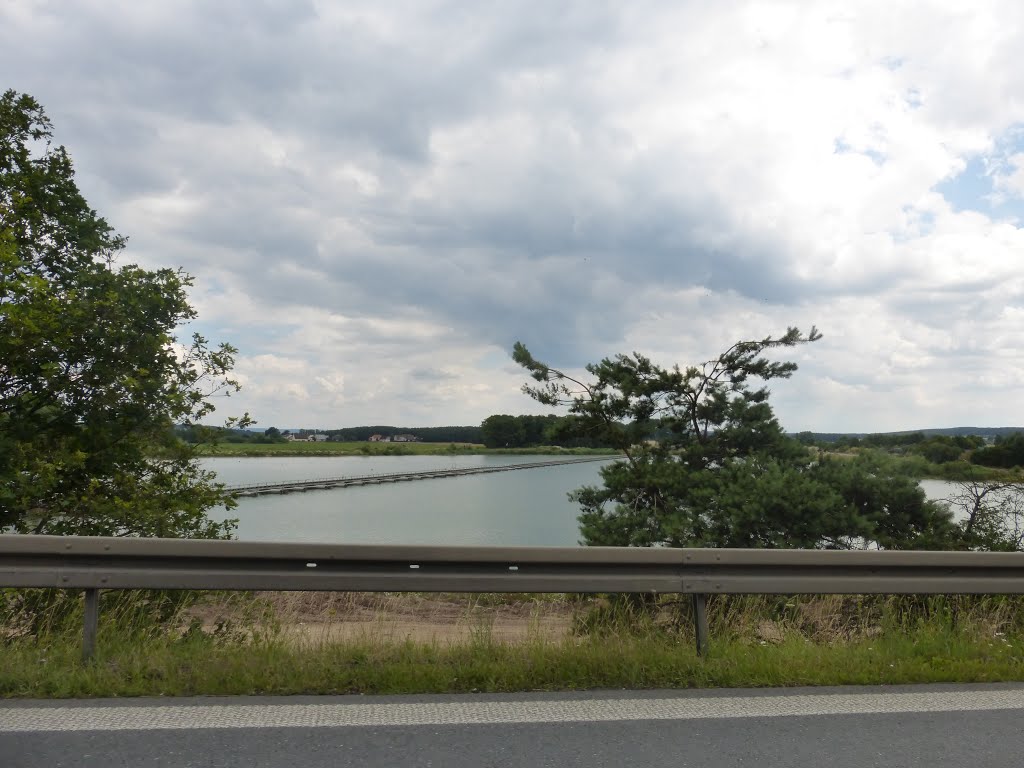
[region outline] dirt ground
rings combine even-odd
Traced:
[[[567,599],[546,596],[537,598],[504,596],[497,602],[492,594],[483,596],[442,594],[376,593],[262,592],[256,594],[255,604],[230,599],[225,603],[209,603],[193,607],[188,613],[202,621],[205,629],[211,631],[225,618],[242,627],[250,616],[262,614],[271,618],[256,623],[278,623],[284,636],[299,642],[324,642],[364,638],[392,641],[409,639],[424,642],[465,642],[484,635],[497,642],[517,642],[533,637],[556,639],[566,636],[570,629],[574,607]]]

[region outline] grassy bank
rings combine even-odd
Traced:
[[[166,638],[137,641],[104,634],[94,663],[82,665],[79,644],[68,637],[37,648],[21,645],[5,649],[0,696],[42,698],[189,695],[487,692],[616,688],[734,687],[1008,681],[1024,679],[1024,658],[1017,642],[983,641],[969,633],[921,632],[906,638],[888,637],[833,646],[811,645],[796,637],[763,647],[730,640],[715,643],[706,659],[698,658],[688,642],[668,637],[601,636],[561,642],[537,640],[514,644],[493,644],[485,638],[463,645],[369,639],[300,648],[272,639],[238,645],[196,635],[173,641]]]
[[[464,597],[463,636],[427,639],[413,632],[388,632],[388,618],[340,641],[322,632],[290,634],[279,604],[265,597],[247,606],[248,616],[262,616],[255,625],[232,618],[192,623],[177,631],[154,631],[117,620],[102,621],[97,655],[90,665],[80,661],[80,635],[75,627],[43,635],[8,638],[2,649],[0,697],[377,693],[415,693],[626,688],[725,687],[1004,681],[1024,679],[1024,636],[1018,600],[998,598],[734,598],[711,601],[711,652],[702,659],[695,654],[687,607],[667,603],[652,613],[628,611],[600,599],[494,597],[492,601]],[[502,641],[495,635],[493,608],[510,608],[531,614],[526,630],[518,639]],[[571,616],[562,634],[543,631],[547,615]],[[346,620],[344,603],[327,601],[334,620]],[[402,596],[397,603],[422,598]]]
[[[607,455],[616,453],[609,449],[562,448],[555,446],[514,449],[489,449],[480,444],[460,443],[414,443],[352,442],[289,442],[285,443],[222,443],[200,447],[199,455],[205,456],[374,456],[441,455],[562,455],[568,456]]]
[[[841,451],[821,451],[812,447],[812,457],[845,460],[852,460],[865,453],[883,456],[885,460],[891,462],[897,473],[921,480],[942,480],[954,482],[985,482],[1018,483],[1024,482],[1024,468],[996,468],[973,464],[965,460],[952,461],[939,464],[931,462],[919,455],[896,455],[875,449],[852,448]]]
[[[944,480],[956,482],[984,482],[1017,483],[1024,482],[1024,471],[1017,469],[1009,469],[989,467],[971,464],[963,461],[940,464],[930,464],[922,469],[917,473],[921,479],[927,479]]]
[[[570,456],[613,455],[618,452],[610,449],[566,448],[554,446],[507,449],[489,449],[481,444],[460,443],[304,442],[280,443],[222,443],[200,446],[199,455],[204,457],[323,456],[496,455],[537,455]],[[898,463],[902,472],[919,479],[931,479],[955,481],[983,481],[1024,482],[1024,474],[1020,470],[991,468],[972,464],[962,461],[934,464],[919,456],[892,456],[892,460]],[[853,458],[855,452],[828,455],[841,458]]]

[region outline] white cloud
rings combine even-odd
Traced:
[[[1024,298],[1021,222],[986,209],[962,210],[941,192],[980,157],[990,165],[990,192],[1009,200],[1024,198],[1024,157],[1011,141],[1024,123],[1023,6],[1014,2],[757,2],[522,5],[507,9],[468,3],[334,4],[247,3],[212,11],[200,5],[107,3],[63,9],[59,19],[42,3],[0,9],[0,61],[12,84],[42,100],[75,159],[89,201],[131,238],[130,258],[148,264],[181,264],[197,277],[198,330],[236,343],[246,389],[231,405],[247,407],[263,423],[330,426],[393,421],[410,425],[478,421],[491,412],[531,410],[506,357],[518,338],[550,362],[574,368],[606,354],[637,348],[666,363],[704,360],[738,339],[817,323],[826,339],[796,353],[803,370],[775,390],[786,427],[828,430],[892,429],[959,423],[1024,423],[1016,388],[1024,363],[1016,344]]]
[[[1018,152],[1008,157],[1006,163],[1006,171],[995,176],[995,187],[997,191],[1018,198],[1024,198],[1024,152]]]

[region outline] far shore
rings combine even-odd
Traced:
[[[614,455],[619,453],[613,449],[569,448],[554,446],[544,446],[525,448],[488,448],[481,444],[465,443],[387,442],[306,442],[295,441],[279,443],[221,443],[199,446],[198,455],[202,457],[255,457],[268,456],[291,457],[314,456],[398,456],[421,455],[563,455],[567,456],[604,455]]]
[[[556,446],[542,446],[518,448],[488,448],[478,443],[378,442],[306,442],[295,441],[279,443],[218,443],[198,446],[197,455],[204,458],[221,457],[313,457],[348,456],[479,455],[612,456],[621,452],[608,448],[567,448]],[[941,480],[955,482],[988,482],[1019,483],[1024,481],[1020,469],[1001,469],[978,466],[962,461],[937,464],[909,461],[895,456],[897,461],[908,461],[907,472],[921,480]],[[836,458],[851,459],[856,456],[856,452],[830,453]]]

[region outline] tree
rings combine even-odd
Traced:
[[[196,316],[185,295],[192,278],[178,269],[147,270],[133,264],[116,264],[126,242],[88,205],[76,186],[72,163],[64,147],[52,145],[52,127],[41,106],[29,96],[7,91],[0,98],[0,528],[35,533],[163,536],[227,537],[233,524],[211,522],[204,510],[233,501],[195,459],[194,448],[174,435],[173,425],[194,423],[215,411],[212,396],[239,388],[229,375],[236,350],[226,343],[215,347],[196,333],[188,344],[180,345],[174,330]]]
[[[913,452],[919,454],[932,463],[939,464],[956,461],[962,456],[963,450],[953,437],[939,435],[928,439],[913,446]]]
[[[975,464],[992,467],[1010,468],[1024,465],[1024,433],[1016,432],[1005,437],[1001,436],[997,437],[994,445],[978,448],[971,454],[971,462]]]
[[[513,415],[497,414],[487,417],[481,424],[482,434],[484,445],[489,448],[519,447],[526,444],[526,435],[523,423]]]
[[[601,468],[603,487],[584,487],[573,494],[581,506],[580,524],[583,542],[590,545],[848,548],[873,544],[890,547],[927,546],[947,534],[948,513],[928,501],[912,479],[894,476],[891,465],[817,461],[800,442],[784,434],[768,402],[767,386],[754,388],[750,382],[790,377],[797,367],[793,362],[771,362],[766,352],[818,341],[820,334],[813,327],[807,336],[792,327],[781,337],[738,342],[717,358],[698,366],[663,368],[637,353],[606,358],[585,368],[590,377],[575,377],[535,359],[521,342],[514,346],[513,357],[540,385],[525,385],[523,391],[544,405],[567,407],[578,428],[623,451],[624,459]]]
[[[989,551],[1020,551],[1024,545],[1024,482],[984,481],[961,481],[956,483],[956,490],[945,500],[952,510],[958,513],[962,544],[964,548]]]

